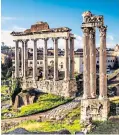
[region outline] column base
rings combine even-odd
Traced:
[[[108,98],[107,96],[103,96],[99,95],[99,100],[109,99]]]
[[[83,95],[83,99],[92,99],[92,97],[91,96]]]

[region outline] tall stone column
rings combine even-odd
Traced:
[[[15,78],[18,78],[19,76],[19,46],[18,45],[19,41],[14,41],[15,43]]]
[[[70,38],[70,79],[74,78],[74,38]]]
[[[83,98],[86,99],[91,97],[90,92],[90,54],[89,39],[89,28],[82,28],[83,30],[83,35],[84,33],[83,38],[83,87],[84,91]]]
[[[48,67],[47,54],[47,42],[48,38],[45,38],[44,41],[44,49],[43,53],[44,67],[43,71],[44,70],[43,78],[45,79],[48,79]]]
[[[106,67],[106,59],[107,61],[106,54],[106,33],[107,27],[103,26],[99,28],[100,34],[100,56],[99,61],[100,67],[99,65],[100,69],[99,67],[100,77],[100,86],[99,84],[100,88],[100,92],[98,93],[100,93],[99,97],[100,99],[107,98],[107,82]]]
[[[90,53],[90,89],[91,97],[94,98],[96,97],[96,53],[95,38],[95,28],[90,28],[90,35],[89,39]]]
[[[59,79],[58,76],[58,38],[53,38],[54,48],[54,80],[58,80]]]
[[[64,80],[69,80],[69,48],[68,44],[69,46],[68,42],[69,42],[68,38],[65,38],[65,53],[64,57],[65,67],[65,76]]]
[[[34,41],[33,39],[33,44],[34,42],[33,47],[33,79],[35,82],[37,75],[37,39],[35,39]]]
[[[22,78],[24,75],[24,42],[22,42],[21,55],[21,61],[22,67],[21,65],[22,74]]]
[[[27,46],[28,40],[25,40],[24,43],[24,79],[26,79],[28,70],[28,51]]]

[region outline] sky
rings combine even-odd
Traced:
[[[33,24],[39,21],[43,21],[48,23],[50,27],[51,28],[64,27],[68,27],[72,29],[72,33],[74,34],[76,38],[75,43],[75,49],[80,48],[82,48],[82,32],[81,28],[82,20],[82,12],[90,10],[93,14],[98,15],[103,15],[104,17],[104,24],[108,26],[107,33],[107,48],[112,47],[112,48],[117,44],[119,44],[119,0],[1,0],[1,32],[2,30],[1,37],[1,41],[8,45],[13,46],[14,46],[13,39],[13,37],[9,35],[11,31],[23,31],[28,28]],[[99,31],[97,28],[96,33],[96,45],[98,48],[99,44]],[[59,45],[61,48],[64,46],[64,42],[60,39]],[[52,41],[47,41],[49,42],[49,46],[52,46]],[[42,46],[42,42],[40,40],[39,42],[39,46]],[[32,43],[29,44],[32,46]]]

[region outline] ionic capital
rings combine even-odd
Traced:
[[[37,38],[35,39],[30,39],[34,42],[36,42],[40,39]]]
[[[58,41],[59,37],[54,37],[52,38],[53,42]]]
[[[106,37],[107,26],[103,26],[99,28],[100,36],[101,37]]]
[[[40,38],[45,41],[49,40],[49,38]]]
[[[89,36],[90,30],[89,28],[86,27],[82,28],[82,29],[84,36]]]
[[[63,39],[68,40],[70,38],[68,37],[63,37]]]
[[[19,41],[20,40],[13,40],[14,43],[15,41],[16,45]]]

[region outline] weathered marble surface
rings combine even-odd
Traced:
[[[107,120],[110,109],[110,104],[109,99],[105,99],[101,100],[97,99],[84,99],[82,100],[81,101],[81,121],[85,121],[86,119],[91,117],[93,121],[94,120],[103,120],[101,121]]]

